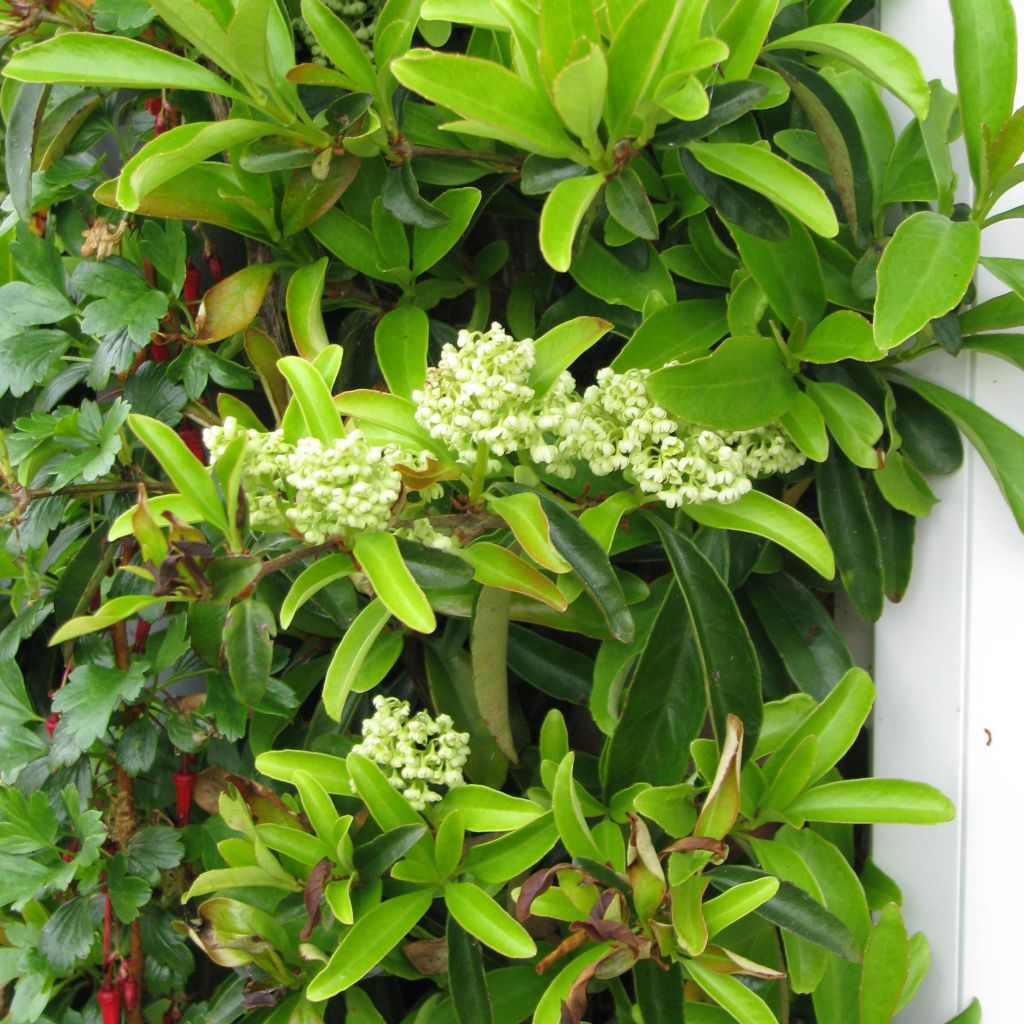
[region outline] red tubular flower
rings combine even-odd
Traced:
[[[191,259],[186,262],[186,269],[183,288],[183,297],[193,315],[198,307],[200,296],[201,275],[199,270]]]
[[[97,1001],[101,1011],[102,1024],[120,1024],[121,1012],[121,995],[117,988],[106,983],[97,991]]]
[[[160,363],[170,360],[170,353],[167,345],[165,341],[161,339],[155,339],[150,343],[149,354],[153,362]]]
[[[206,459],[202,444],[202,435],[199,429],[194,426],[188,425],[183,425],[178,428],[178,435],[197,459],[205,464]]]
[[[44,726],[49,736],[52,738],[57,725],[60,720],[60,714],[56,712],[51,712],[46,721]]]
[[[214,252],[211,252],[207,259],[207,263],[210,270],[212,280],[216,283],[223,279],[223,271],[221,262],[218,255]]]
[[[180,828],[189,825],[190,810],[196,774],[185,768],[174,773],[173,778],[176,794],[176,814]]]

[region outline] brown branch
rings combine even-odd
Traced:
[[[97,497],[104,494],[121,493],[137,491],[140,485],[144,486],[147,492],[160,494],[175,493],[177,490],[172,484],[158,481],[102,481],[97,483],[82,485],[71,485],[55,489],[47,488],[23,488],[16,484],[11,490],[16,499],[20,493],[26,501],[55,496],[86,497]]]

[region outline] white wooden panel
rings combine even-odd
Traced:
[[[1007,1024],[1021,1019],[1016,934],[1010,932],[1024,910],[1024,890],[1008,881],[1007,871],[1024,836],[1019,807],[1024,793],[1018,743],[1024,717],[1024,600],[1024,541],[980,458],[970,449],[964,471],[935,487],[943,502],[919,527],[911,592],[900,605],[889,608],[876,630],[875,664],[879,693],[875,719],[874,760],[876,774],[922,779],[939,787],[958,803],[957,822],[932,829],[881,827],[874,834],[875,858],[903,884],[909,927],[925,931],[933,949],[933,967],[917,1001],[900,1018],[902,1024],[942,1024],[976,996],[981,999],[986,1024]],[[964,395],[1024,432],[1024,375],[988,357],[940,358],[914,369]],[[881,27],[915,50],[927,74],[954,89],[951,18],[942,0],[882,0]],[[1024,256],[1024,235],[1017,221],[985,232],[982,250],[988,255]],[[1005,290],[989,278],[979,281],[982,299]],[[1015,0],[1022,38],[1024,34],[1024,0]]]

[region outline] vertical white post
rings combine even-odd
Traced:
[[[955,800],[959,812],[955,823],[931,829],[887,827],[874,830],[874,856],[903,886],[908,927],[925,932],[932,946],[932,968],[919,996],[900,1019],[903,1024],[942,1024],[978,996],[987,1024],[1021,1020],[1016,921],[1024,910],[1022,890],[1007,879],[1007,867],[1024,837],[1024,827],[1017,805],[1024,793],[1016,744],[1024,718],[1024,678],[1020,641],[1024,625],[1024,540],[980,457],[969,447],[964,470],[934,488],[943,502],[919,525],[914,574],[907,599],[888,610],[876,630],[876,674],[879,693],[875,716],[874,765],[877,775],[919,779],[936,785]],[[1024,432],[1024,377],[1019,370],[987,357],[963,355],[915,365],[914,370],[964,395],[1018,430]],[[881,0],[881,28],[914,50],[928,75],[955,89],[951,16],[941,0]],[[983,254],[1024,257],[1024,232],[1015,221],[984,231]],[[1006,290],[988,277],[979,281],[980,299]],[[1016,0],[1019,36],[1024,40],[1024,0]],[[1007,205],[1024,202],[1018,193]]]

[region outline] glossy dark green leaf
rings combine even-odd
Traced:
[[[559,552],[571,566],[585,591],[596,604],[615,638],[627,642],[633,637],[634,625],[621,584],[613,571],[606,552],[599,543],[579,522],[577,518],[551,499],[541,494],[541,501],[549,521],[551,540]]]
[[[679,152],[680,163],[691,186],[711,204],[722,219],[736,225],[751,236],[770,242],[782,242],[789,238],[789,226],[785,217],[770,200],[754,190],[713,173],[702,166],[685,148]]]
[[[885,593],[890,601],[899,602],[906,593],[912,571],[916,518],[893,507],[882,495],[873,479],[869,477],[866,487],[866,496],[870,512],[878,534],[882,559]]]
[[[449,223],[450,217],[422,198],[410,161],[396,167],[390,168],[385,177],[381,195],[385,208],[404,224],[427,228],[439,227]]]
[[[634,170],[627,166],[608,182],[605,194],[605,200],[610,214],[622,227],[635,236],[652,240],[658,237],[658,226],[656,216],[639,177]]]
[[[556,642],[532,630],[513,624],[509,628],[508,647],[508,666],[518,677],[549,696],[572,703],[584,704],[588,700],[592,682],[593,662],[580,652]]]
[[[689,142],[705,138],[722,127],[733,122],[750,110],[768,94],[768,86],[758,82],[741,80],[716,84],[711,99],[711,106],[707,115],[695,121],[673,121],[659,129],[655,136],[655,145],[671,148],[682,146]]]
[[[725,741],[727,718],[732,714],[743,722],[745,744],[748,754],[755,749],[763,713],[760,683],[760,670],[751,640],[734,599],[726,584],[689,537],[664,525],[661,520],[652,516],[688,610],[696,641],[709,708],[720,745]]]
[[[994,476],[1019,526],[1024,530],[1024,436],[965,398],[936,384],[908,375],[901,375],[901,381],[950,418],[972,443]]]
[[[521,170],[520,188],[525,195],[539,195],[549,193],[560,182],[569,178],[582,176],[590,172],[588,168],[573,161],[554,159],[533,154],[529,154],[524,161]]]
[[[50,91],[50,86],[27,82],[18,86],[8,117],[4,143],[5,174],[9,194],[17,215],[24,221],[30,220],[32,212],[32,177],[35,161],[35,143]]]
[[[473,570],[465,561],[449,553],[425,546],[407,539],[399,538],[398,543],[400,554],[415,581],[423,588],[429,590],[456,589],[470,582],[473,576]]]
[[[689,760],[689,744],[699,733],[706,715],[707,697],[699,654],[686,605],[677,587],[669,586],[660,604],[655,622],[642,651],[625,697],[622,713],[602,761],[603,782],[606,793],[614,793],[636,782],[669,785],[676,783],[684,776]]]
[[[267,690],[273,653],[273,637],[276,631],[276,620],[270,608],[259,599],[249,598],[234,605],[227,614],[224,631],[224,646],[230,679],[238,697],[245,704],[250,705],[260,699]]]
[[[816,486],[819,511],[823,528],[835,553],[837,566],[844,588],[862,618],[869,622],[877,621],[881,614],[884,602],[884,585],[880,541],[868,508],[860,473],[842,453],[834,450],[826,461],[816,470]]]
[[[819,600],[799,582],[784,573],[750,577],[744,591],[754,606],[757,616],[795,684],[803,691],[820,701],[855,663],[833,620]]]
[[[354,863],[361,879],[364,883],[380,876],[409,851],[426,833],[426,826],[422,824],[409,824],[394,827],[365,843],[356,847],[354,853]]]
[[[667,970],[649,958],[637,962],[633,970],[633,975],[637,1000],[645,1024],[682,1024],[684,1017],[682,976],[678,965],[673,963]]]
[[[446,926],[446,934],[448,957],[449,988],[457,1024],[491,1024],[494,1016],[480,944],[451,915]]]
[[[775,925],[818,945],[846,961],[860,958],[856,939],[840,918],[825,908],[802,889],[786,881],[782,881],[777,894],[753,912]],[[729,865],[710,872],[709,877],[713,886],[720,891],[726,891],[736,885],[769,876],[756,868],[739,865]]]

